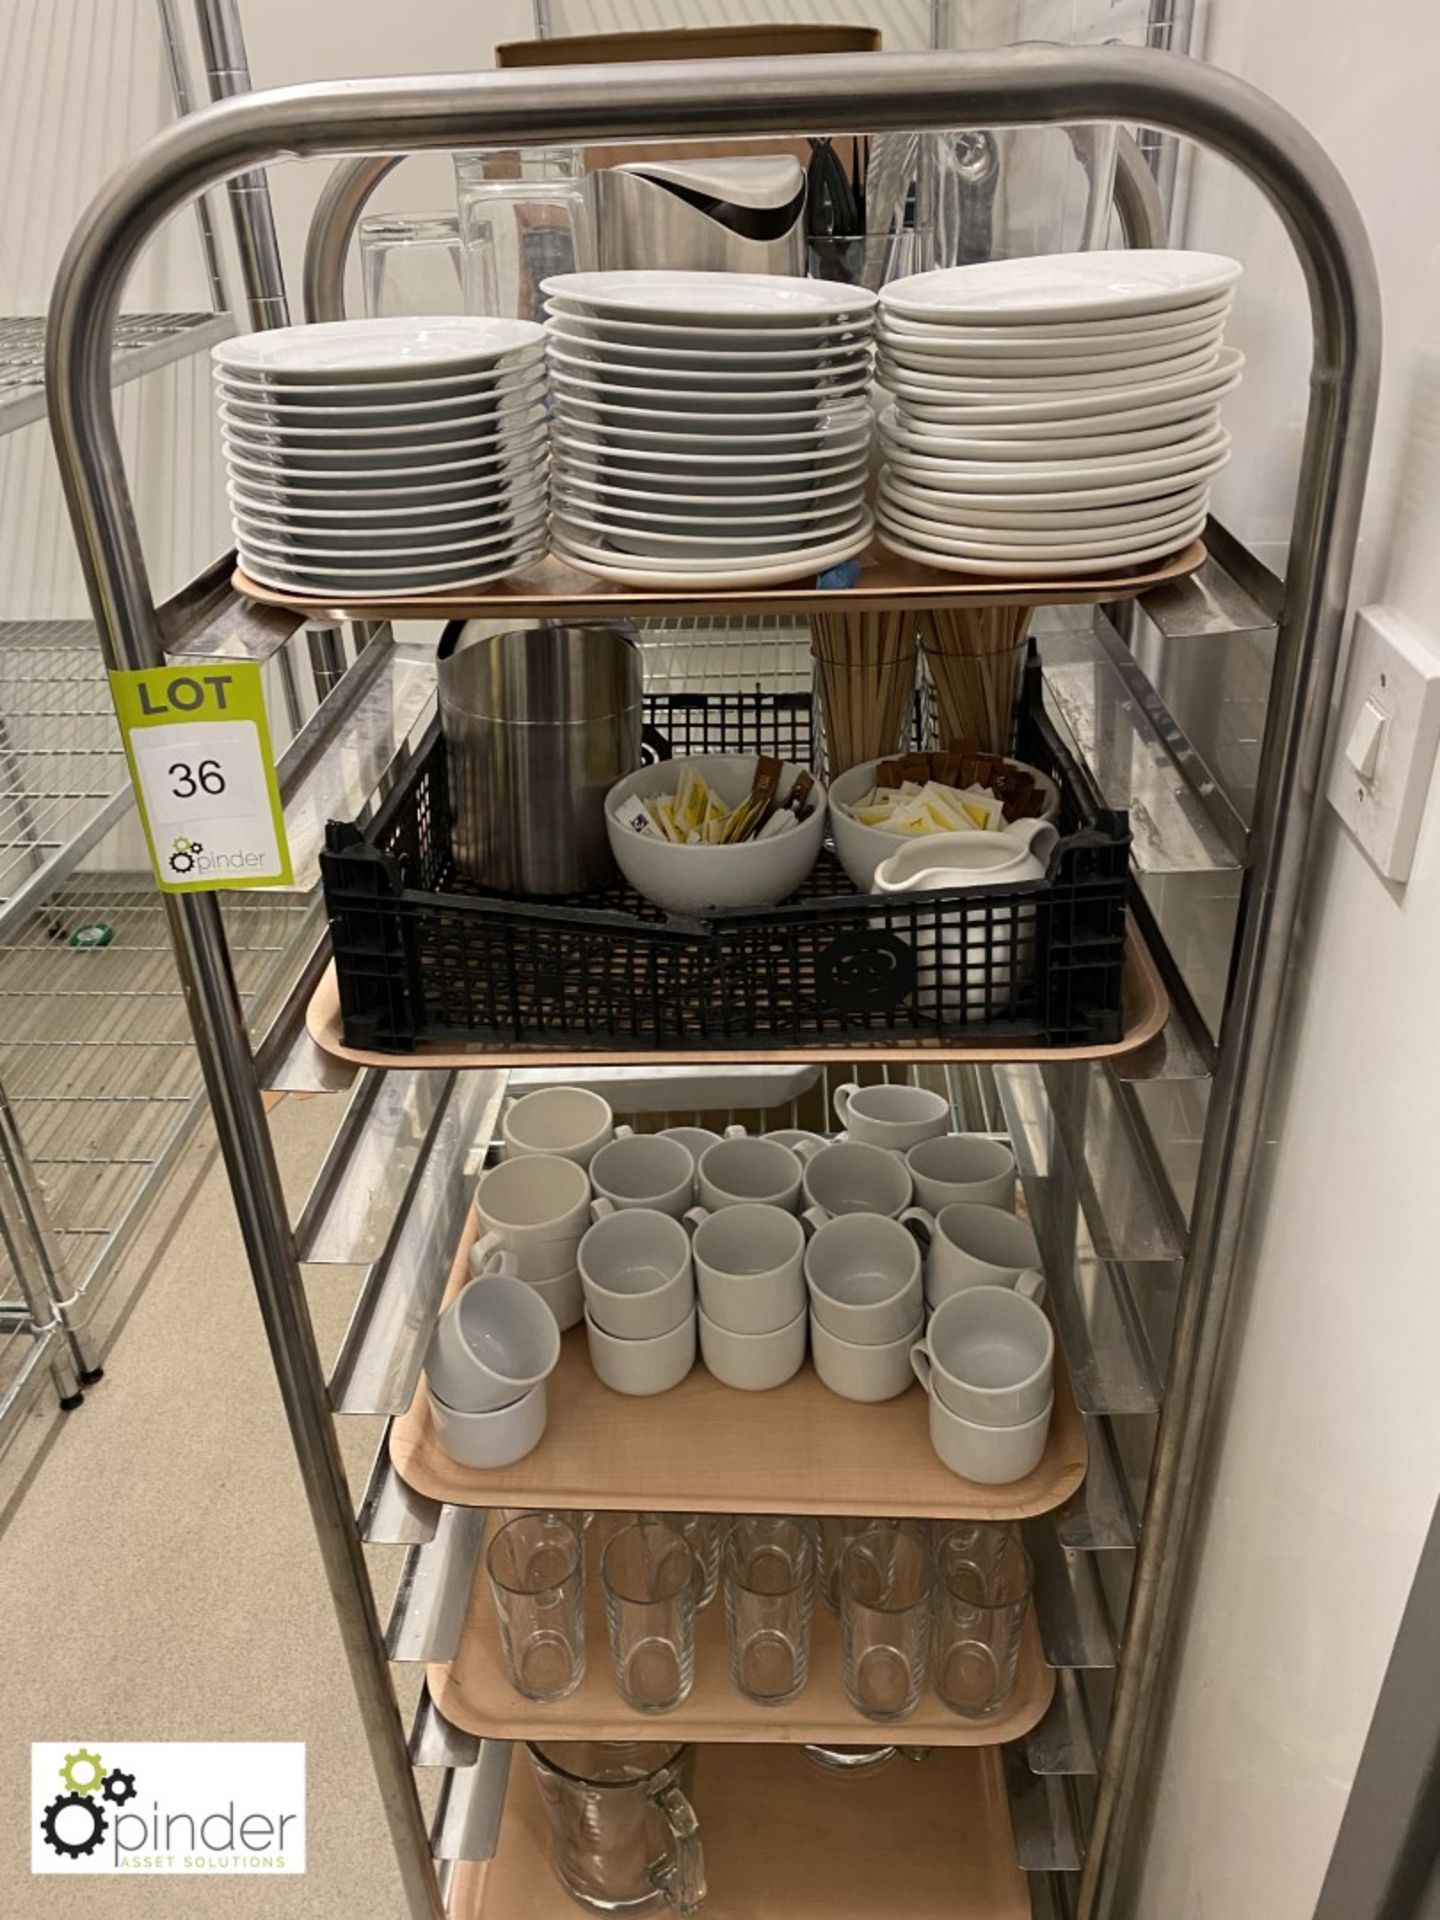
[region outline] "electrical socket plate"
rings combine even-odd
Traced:
[[[1387,880],[1405,881],[1409,876],[1440,739],[1440,653],[1429,639],[1391,607],[1377,606],[1357,610],[1339,719],[1333,742],[1327,791],[1330,802],[1370,860]]]

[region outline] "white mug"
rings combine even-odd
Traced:
[[[799,1199],[801,1183],[801,1162],[793,1151],[767,1138],[730,1137],[703,1152],[697,1167],[697,1190],[700,1203],[711,1210],[747,1203],[774,1205],[793,1211]]]
[[[559,1330],[563,1332],[579,1324],[583,1316],[584,1306],[583,1290],[578,1268],[573,1268],[553,1278],[527,1280],[526,1284],[543,1300],[553,1314]]]
[[[602,1382],[617,1392],[635,1396],[649,1396],[668,1391],[680,1383],[692,1369],[696,1355],[697,1314],[693,1308],[677,1327],[654,1339],[626,1339],[612,1335],[597,1326],[587,1309],[585,1317],[587,1340],[593,1369]]]
[[[603,1218],[608,1212],[630,1208],[650,1208],[680,1219],[694,1197],[695,1168],[692,1156],[681,1143],[658,1135],[627,1134],[619,1135],[598,1151],[589,1170],[596,1198],[592,1213],[595,1219]]]
[[[994,1427],[967,1421],[956,1415],[932,1392],[929,1396],[929,1426],[933,1449],[944,1465],[959,1476],[981,1484],[1004,1484],[1023,1478],[1038,1466],[1045,1450],[1053,1400],[1033,1420],[1018,1426]]]
[[[670,1216],[653,1209],[628,1208],[601,1219],[588,1230],[579,1245],[578,1264],[587,1311],[595,1324],[607,1333],[633,1340],[657,1338],[679,1325],[693,1308],[695,1294],[689,1237],[684,1226]]]
[[[912,1199],[912,1181],[902,1158],[895,1152],[854,1141],[839,1141],[814,1148],[797,1148],[804,1165],[801,1190],[808,1205],[805,1214],[806,1223],[816,1228],[829,1218],[848,1213],[872,1213],[897,1218]]]
[[[1016,1165],[1012,1150],[1003,1142],[984,1135],[950,1134],[931,1138],[912,1147],[905,1156],[917,1201],[934,1214],[949,1204],[969,1202],[1015,1211]]]
[[[873,1403],[895,1398],[913,1385],[911,1346],[923,1323],[917,1322],[910,1332],[896,1340],[877,1344],[859,1344],[844,1340],[821,1324],[811,1313],[810,1339],[815,1371],[824,1384],[836,1395],[859,1402]]]
[[[430,1390],[428,1402],[436,1435],[443,1450],[459,1464],[484,1469],[509,1465],[532,1451],[544,1435],[547,1417],[547,1390],[543,1380],[517,1401],[487,1412],[467,1413],[449,1407]]]
[[[608,1102],[599,1094],[583,1087],[548,1087],[535,1090],[506,1103],[500,1122],[505,1157],[533,1154],[555,1155],[587,1167],[597,1150],[613,1136],[613,1114]]]
[[[828,1144],[826,1136],[820,1133],[800,1128],[768,1130],[762,1137],[787,1147],[798,1152],[806,1148],[814,1150]]]
[[[806,1350],[807,1316],[804,1306],[787,1325],[761,1333],[743,1333],[720,1327],[701,1310],[699,1314],[699,1340],[702,1357],[707,1370],[724,1384],[746,1391],[767,1391],[791,1379],[803,1363]]]
[[[506,1160],[482,1173],[477,1183],[474,1204],[480,1231],[468,1257],[472,1274],[479,1274],[493,1250],[513,1252],[518,1275],[528,1281],[556,1278],[574,1269],[577,1244],[589,1221],[590,1184],[585,1169],[573,1161],[556,1156],[527,1154]]]
[[[961,1201],[944,1207],[936,1217],[926,1262],[926,1295],[929,1306],[936,1308],[949,1296],[970,1288],[985,1286],[1013,1286],[1022,1273],[1041,1268],[1040,1251],[1029,1223],[1002,1208]]]
[[[950,1296],[933,1312],[925,1335],[910,1348],[910,1360],[920,1384],[954,1413],[968,1422],[998,1427],[1019,1426],[1034,1420],[1051,1402],[1055,1343],[1050,1321],[1035,1299],[1044,1279],[1034,1272],[1022,1274],[1013,1289],[980,1286]]]
[[[828,1330],[853,1344],[886,1345],[914,1329],[923,1312],[921,1257],[914,1237],[904,1225],[879,1215],[848,1215],[820,1226],[806,1249],[804,1267],[814,1318]]]
[[[836,1089],[832,1100],[836,1116],[851,1141],[904,1151],[924,1140],[949,1131],[951,1120],[950,1102],[934,1091],[902,1083],[886,1083],[863,1086],[847,1082]]]
[[[710,1146],[718,1143],[722,1135],[708,1128],[693,1126],[678,1126],[660,1130],[658,1137],[675,1141],[686,1148],[697,1163],[701,1154]]]
[[[487,1412],[516,1402],[546,1378],[560,1359],[560,1332],[547,1306],[523,1280],[497,1268],[467,1282],[438,1317],[427,1347],[425,1365],[428,1388],[449,1408],[460,1413]]]
[[[779,1208],[743,1202],[712,1213],[697,1207],[684,1217],[694,1230],[692,1243],[697,1289],[702,1310],[717,1327],[744,1334],[765,1334],[786,1326],[807,1306],[803,1272],[805,1233],[795,1216]]]

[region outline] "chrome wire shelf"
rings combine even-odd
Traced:
[[[122,316],[117,326],[112,381],[119,385],[203,350],[234,334],[236,326],[233,316],[226,312],[198,311],[167,313],[136,313]],[[0,316],[0,433],[12,431],[45,418],[44,362],[46,322],[44,316]]]

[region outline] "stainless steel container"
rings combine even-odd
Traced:
[[[618,627],[561,627],[489,632],[479,623],[451,622],[437,652],[440,721],[447,749],[454,852],[460,871],[484,885],[513,893],[556,895],[593,889],[616,878],[602,810],[608,788],[641,763],[642,673],[639,649]]]
[[[659,268],[679,270],[803,274],[805,267],[804,215],[806,181],[799,161],[790,155],[752,155],[689,161],[637,162],[595,171],[589,177],[594,203],[599,266],[606,270]]]

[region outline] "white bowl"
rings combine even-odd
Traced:
[[[697,916],[716,911],[776,905],[794,893],[812,869],[822,845],[827,793],[818,780],[811,792],[807,812],[797,827],[778,837],[730,846],[680,846],[631,829],[615,816],[618,808],[634,797],[650,798],[674,790],[683,766],[692,766],[727,805],[737,805],[750,790],[755,768],[754,755],[708,755],[657,763],[626,776],[611,789],[605,801],[606,823],[611,849],[624,876],[644,897],[670,913]],[[786,762],[781,791],[787,791],[801,768]]]
[[[853,885],[862,893],[874,892],[873,877],[877,866],[897,850],[898,845],[914,836],[862,824],[843,809],[859,802],[874,786],[880,761],[873,760],[848,769],[830,784],[830,824],[835,850]],[[1031,773],[1045,795],[1041,818],[1051,822],[1058,818],[1060,802],[1059,788],[1040,769],[1013,759],[1007,764]]]

